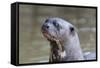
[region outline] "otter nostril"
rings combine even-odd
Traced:
[[[46,26],[47,30],[49,27],[50,26]]]
[[[48,28],[50,27],[46,24],[42,26],[44,27],[43,28],[49,29]]]

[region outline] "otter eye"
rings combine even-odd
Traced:
[[[48,19],[44,21],[46,22],[46,23],[50,20]]]
[[[57,28],[59,28],[59,24],[55,21],[53,21],[53,25]]]
[[[62,27],[55,21],[53,21],[53,24],[59,32],[60,29]]]

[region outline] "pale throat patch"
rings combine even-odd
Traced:
[[[66,52],[65,51],[61,52],[59,50],[59,56],[60,54],[61,58],[64,58],[66,56]]]
[[[63,52],[62,44],[61,46],[60,40],[55,39],[59,49],[58,52],[61,58],[64,58],[66,55],[66,51],[64,50]]]

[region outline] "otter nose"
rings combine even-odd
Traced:
[[[47,24],[42,27],[44,27],[48,29],[49,27]]]
[[[43,24],[42,29],[45,30],[49,29],[49,25],[45,24]]]

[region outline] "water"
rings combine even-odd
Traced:
[[[37,36],[33,36],[33,39],[32,37],[31,42],[25,42],[21,45],[23,46],[20,46],[20,63],[40,63],[41,61],[45,62],[46,59],[46,63],[48,61],[49,57],[49,50],[50,52],[49,48],[50,50],[49,43],[44,37],[43,37],[41,32],[37,34],[35,35]],[[84,51],[82,52],[88,52],[95,51],[96,47],[96,40],[95,42],[96,38],[95,31],[93,30],[89,30],[88,32],[88,29],[83,28],[81,28],[86,30],[79,30],[78,32],[80,40],[82,50]]]
[[[44,62],[48,61],[49,57],[49,52],[50,50],[49,43],[43,36],[41,32],[41,27],[44,22],[44,20],[48,17],[59,17],[64,18],[64,19],[69,21],[77,27],[80,41],[82,50],[83,50],[83,52],[91,51],[95,51],[96,49],[96,26],[95,28],[96,23],[96,19],[95,17],[96,13],[95,9],[89,8],[77,8],[69,7],[63,8],[61,7],[57,8],[59,7],[42,6],[26,5],[20,5],[19,8],[19,62],[20,64],[29,63],[37,63]]]

